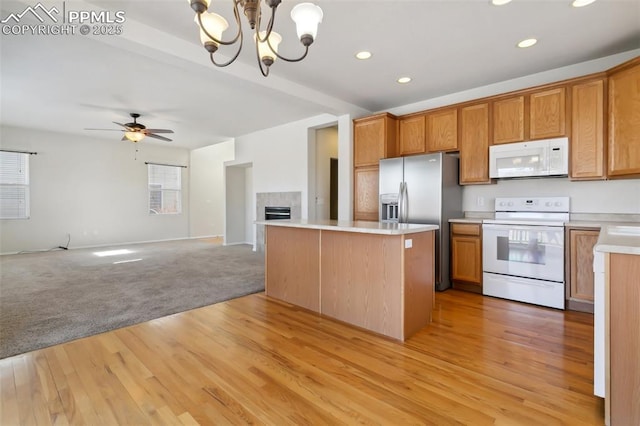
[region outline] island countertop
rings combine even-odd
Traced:
[[[425,224],[395,223],[390,223],[366,221],[353,221],[307,220],[271,220],[267,221],[255,221],[256,224],[271,226],[289,227],[335,231],[351,232],[386,235],[401,235],[435,230],[440,229],[438,225]]]
[[[640,255],[640,224],[615,224],[613,225],[604,225],[601,230],[599,238],[594,248],[598,252],[603,252]]]

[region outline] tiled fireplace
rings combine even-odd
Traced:
[[[289,207],[291,219],[293,220],[301,218],[301,192],[270,192],[266,193],[256,193],[256,221],[265,221],[265,207]],[[256,251],[260,252],[264,252],[264,225],[256,225]]]

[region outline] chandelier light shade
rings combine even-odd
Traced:
[[[323,13],[321,8],[311,3],[300,3],[291,10],[291,18],[295,22],[297,34],[304,49],[303,53],[297,58],[288,58],[278,54],[278,46],[282,40],[281,36],[273,30],[274,20],[276,12],[281,0],[264,0],[265,6],[272,10],[265,30],[261,30],[262,10],[263,0],[233,0],[233,10],[237,31],[232,38],[223,40],[223,32],[228,29],[229,23],[221,16],[212,12],[208,12],[211,0],[188,0],[196,15],[194,20],[199,27],[201,43],[210,55],[211,62],[218,67],[228,66],[236,60],[242,48],[244,38],[240,13],[241,9],[254,33],[253,37],[258,65],[263,76],[268,76],[270,67],[277,58],[290,62],[299,62],[307,56],[309,48],[316,38],[318,26],[322,21]],[[236,51],[227,62],[218,62],[214,56],[220,46],[238,45]]]
[[[200,28],[200,40],[204,47],[209,51],[211,47],[207,49],[207,43],[211,43],[215,46],[214,51],[217,50],[219,43],[212,39],[206,34],[208,33],[217,39],[221,39],[223,33],[228,27],[228,22],[221,16],[217,14],[205,12],[201,16],[202,28]],[[198,24],[198,16],[194,17],[194,21]]]
[[[283,38],[280,35],[274,31],[272,31],[267,40],[266,37],[266,31],[262,31],[258,34],[254,34],[254,42],[256,42],[258,47],[258,54],[261,61],[265,65],[269,66],[276,60],[277,56],[278,47]],[[266,41],[259,41],[264,40]]]

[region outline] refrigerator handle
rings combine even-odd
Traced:
[[[408,195],[406,186],[406,182],[400,182],[399,203],[399,223],[406,223],[408,214]]]

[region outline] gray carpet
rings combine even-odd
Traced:
[[[0,256],[0,359],[22,353],[199,307],[264,290],[264,255],[252,252],[249,245],[223,246],[207,240],[183,240],[177,241],[74,250]],[[100,257],[93,253],[126,249],[132,253]]]

